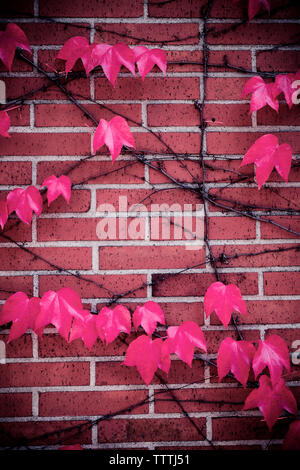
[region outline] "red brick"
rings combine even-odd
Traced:
[[[37,180],[40,185],[45,178],[52,174],[60,175],[63,174],[67,174],[73,184],[130,184],[144,183],[144,168],[142,164],[134,160],[126,161],[115,161],[112,167],[112,161],[80,161],[76,162],[72,161],[56,161],[40,162],[38,165],[38,173]]]
[[[139,132],[134,135],[135,142],[137,150],[148,153],[158,152],[164,154],[174,154],[174,152],[178,154],[199,154],[200,148],[200,135],[196,132],[182,132],[178,133],[172,132],[156,132],[156,137],[152,134]]]
[[[35,124],[37,127],[60,126],[87,126],[91,127],[92,125],[90,118],[84,116],[83,112],[73,104],[41,104],[35,106]],[[130,126],[136,127],[136,125],[131,119],[137,122],[141,122],[141,114],[140,105],[135,104],[125,105],[121,104],[117,105],[108,105],[107,107],[113,111],[106,109],[100,105],[90,104],[92,105],[84,105],[85,109],[99,121],[102,119],[111,120],[116,114],[125,116]]]
[[[299,273],[295,272],[268,272],[264,274],[264,295],[300,295],[299,280]]]
[[[203,304],[199,302],[187,303],[189,302],[160,302],[160,306],[164,313],[166,321],[168,325],[180,325],[184,321],[193,321],[200,325],[203,325]]]
[[[214,411],[218,412],[225,411],[240,411],[249,392],[248,390],[239,388],[219,388],[217,389],[202,389],[174,390],[173,393],[178,401],[182,404],[187,412],[197,412]],[[171,393],[158,391],[155,394],[155,413],[181,413],[182,411],[179,405],[173,398]]]
[[[295,235],[284,230],[271,224],[263,223],[261,225],[261,238],[265,239],[282,238],[298,238],[298,235]],[[270,220],[287,228],[296,232],[300,232],[300,216],[275,216],[270,218]]]
[[[1,17],[24,17],[26,18],[34,13],[34,1],[32,0],[16,0],[13,5],[13,6],[12,10],[9,5],[5,4],[1,5]]]
[[[297,323],[299,318],[299,311],[300,301],[286,300],[266,301],[268,300],[255,300],[251,301],[246,301],[248,316],[243,316],[242,320],[244,324],[272,324]],[[220,324],[216,317],[217,316],[211,317],[210,322],[212,324]]]
[[[17,291],[22,291],[29,295],[33,295],[33,281],[32,276],[0,276],[0,283],[1,287],[0,292],[0,299],[6,299]]]
[[[278,245],[274,245],[270,244],[266,245],[259,245],[255,246],[251,245],[231,245],[227,244],[223,246],[220,245],[212,247],[212,251],[216,259],[217,257],[224,255],[230,257],[223,262],[218,262],[220,266],[237,267],[251,267],[282,266],[297,266],[300,262],[300,256],[298,255],[299,245],[282,244]],[[269,252],[263,253],[263,251],[273,250],[273,252]],[[231,256],[235,256],[237,254],[237,258],[230,259]],[[252,255],[253,253],[257,255]]]
[[[195,72],[204,70],[202,64],[203,60],[202,51],[194,50],[191,51],[187,50],[182,51],[172,50],[170,51],[166,51],[167,55],[167,68],[168,72]],[[226,56],[229,64],[238,65],[247,69],[251,69],[251,61],[250,52],[245,50],[241,51],[236,51],[225,50],[221,51],[210,51],[208,63],[210,73],[211,72],[233,72],[230,68],[223,66],[224,62],[224,57]]]
[[[153,23],[155,24],[133,23],[96,23],[95,26],[96,31],[95,38],[95,42],[104,42],[110,44],[122,42],[126,44],[134,45],[147,44],[151,44],[152,48],[154,43],[159,46],[162,43],[166,43],[170,45],[175,45],[182,44],[186,45],[199,43],[199,26],[197,23],[179,24]]]
[[[156,296],[204,296],[206,290],[207,290],[211,283],[215,281],[215,275],[208,273],[198,273],[194,274],[171,275],[163,274],[156,274],[152,276],[154,284],[153,289],[153,295]],[[228,274],[222,273],[223,282],[237,284],[240,289],[241,289],[242,295],[254,295],[258,293],[257,278],[257,273],[233,273]]]
[[[40,295],[49,289],[56,290],[60,289],[62,287],[70,287],[77,291],[81,297],[86,298],[102,297],[106,298],[114,295],[121,295],[125,294],[125,297],[145,297],[146,293],[146,275],[124,275],[120,273],[119,275],[84,275],[79,279],[73,276],[41,276],[39,281],[40,289]]]
[[[300,340],[300,329],[298,328],[292,327],[294,328],[286,328],[282,329],[274,328],[270,328],[265,331],[265,339],[272,335],[276,335],[281,337],[285,342],[291,354],[291,352],[292,352],[296,349],[293,343]],[[299,348],[298,346],[297,349]]]
[[[49,270],[56,269],[55,265],[68,269],[91,269],[91,249],[83,247],[79,248],[54,248],[30,248],[30,253],[19,248],[0,248],[1,258],[1,271],[10,270]],[[53,263],[55,266],[52,266],[43,260],[35,257],[35,255],[46,259],[49,263]]]
[[[21,27],[28,39],[31,46],[34,45],[62,45],[70,38],[76,36],[81,36],[85,37],[89,39],[90,33],[89,31],[90,27],[88,23],[79,23],[73,26],[70,22],[68,25],[57,23],[49,23],[17,23],[19,27]]]
[[[108,98],[114,100],[122,100],[167,99],[182,99],[186,100],[191,99],[196,99],[200,97],[199,78],[195,77],[186,78],[176,77],[169,78],[151,77],[146,77],[143,82],[141,78],[125,77],[118,77],[113,88],[106,77],[104,78],[95,78],[95,98],[101,100]]]
[[[265,422],[262,417],[237,417],[215,418],[212,419],[213,433],[213,440],[222,441],[233,441],[243,439],[244,441],[251,440],[266,440],[283,437],[284,433],[282,430],[282,426],[275,425],[272,430],[272,437],[271,435]]]
[[[252,239],[256,237],[256,225],[254,220],[243,217],[209,217],[209,238],[212,240],[239,239]]]
[[[3,78],[6,84],[6,95],[8,100],[18,97],[49,84],[49,80],[43,78],[27,77],[24,81],[24,77],[11,77],[7,78]],[[33,95],[28,98],[32,99],[41,99],[45,100],[66,99],[66,95],[57,87],[53,84],[45,90],[40,91],[36,91]],[[88,99],[90,94],[89,81],[85,78],[78,78],[75,80],[71,81],[65,85],[65,88],[72,93],[84,95]]]
[[[61,213],[76,212],[81,213],[88,212],[90,208],[90,200],[91,198],[89,190],[78,190],[72,189],[70,201],[68,204],[65,199],[60,195],[55,201],[53,201],[49,207],[45,203],[43,209],[43,213]],[[48,220],[49,225],[51,225],[53,219]],[[50,176],[49,172],[47,176]]]
[[[10,133],[11,138],[1,142],[0,155],[9,156],[22,156],[26,155],[31,156],[62,155],[90,155],[90,133],[61,133]]]
[[[32,357],[32,339],[31,334],[23,334],[21,337],[16,339],[9,343],[7,343],[8,335],[0,335],[0,339],[5,342],[5,352],[6,358],[25,358]]]
[[[129,442],[176,441],[196,441],[204,439],[202,435],[197,431],[187,418],[151,419],[125,420],[126,419],[118,420],[105,421],[99,423],[99,442],[107,443],[122,442]],[[205,418],[193,418],[193,420],[201,430],[203,434],[206,434],[205,427]]]
[[[32,415],[32,395],[29,393],[2,393],[1,395],[0,416],[5,417],[30,416]]]
[[[233,330],[208,330],[204,332],[207,343],[207,349],[210,354],[217,354],[222,341],[226,338],[230,337],[235,340],[238,340],[238,335],[235,329]],[[260,339],[260,335],[259,331],[251,330],[244,330],[240,333],[242,333],[244,339],[251,342],[256,342]],[[220,325],[221,323],[215,313],[210,314],[211,324],[216,324]],[[238,315],[239,323],[242,323],[246,317],[238,314],[237,312],[234,312],[234,316],[237,317]]]
[[[54,363],[44,362],[46,363],[12,363],[2,365],[2,371],[0,379],[1,387],[26,387],[49,386],[54,386],[89,385],[90,380],[89,373],[89,363],[82,362]]]
[[[8,243],[11,241],[1,236],[2,234],[9,237],[15,241],[22,242],[30,242],[32,239],[32,230],[31,226],[24,223],[17,219],[9,218],[4,228],[3,232],[0,233],[0,237],[1,243]]]
[[[264,44],[268,45],[283,44],[288,44],[294,42],[298,32],[298,25],[291,23],[287,32],[285,23],[277,23],[275,29],[273,23],[258,23],[248,22],[243,24],[235,23],[222,23],[209,25],[207,39],[209,44],[235,44],[237,45],[242,44]]]
[[[30,125],[30,112],[29,105],[20,105],[10,111],[9,112],[10,122],[11,126],[26,126]]]
[[[300,115],[300,107],[295,105],[290,109],[289,109],[288,105],[284,103],[280,103],[279,109],[278,113],[269,106],[265,106],[257,112],[257,125],[280,126],[293,126],[299,121]],[[283,97],[281,94],[281,98]]]
[[[31,184],[32,179],[32,175],[31,162],[2,161],[0,171],[0,184],[7,185]]]
[[[75,416],[102,415],[115,413],[142,401],[147,399],[147,391],[115,391],[103,392],[99,391],[75,392],[60,392],[40,393],[39,402],[39,412],[41,416]],[[147,413],[149,405],[145,404],[144,405],[136,407],[131,411],[132,414],[143,413]]]
[[[206,99],[209,100],[242,100],[242,93],[245,83],[250,79],[246,78],[222,78],[214,77],[212,78],[208,78],[206,84],[207,82]]]
[[[74,0],[72,4],[62,3],[58,0],[51,0],[50,2],[40,5],[40,10],[39,12],[41,16],[68,17],[90,17],[94,18],[104,17],[102,18],[111,17],[121,18],[126,17],[139,17],[143,15],[143,4],[137,0],[130,0],[124,4],[119,2],[114,2],[108,3],[104,0],[93,0],[85,5],[79,0]]]
[[[25,445],[28,444],[27,439],[31,445],[36,445],[55,444],[64,445],[78,444],[78,426],[83,425],[87,421],[70,421],[66,420],[52,421],[48,422],[46,421],[40,422],[35,420],[31,422],[1,422],[0,425],[1,436],[0,441],[1,445],[15,445],[24,441]],[[85,425],[80,428],[80,444],[91,444],[91,429]]]
[[[204,0],[199,1],[193,0],[187,2],[184,0],[177,0],[171,3],[159,4],[159,2],[153,2],[149,3],[149,16],[158,17],[180,17],[178,18],[202,17],[202,7],[206,6]],[[157,3],[157,5],[154,4]]]
[[[294,73],[297,71],[300,60],[300,51],[292,50],[294,51],[284,50],[273,50],[268,51],[257,51],[257,71],[269,71],[277,73],[284,72],[290,72]]]
[[[153,269],[182,268],[188,266],[198,265],[205,262],[205,249],[197,250],[188,250],[183,246],[126,246],[122,247],[100,247],[99,252],[99,267],[106,270],[113,269]]]
[[[215,154],[243,154],[253,145],[256,140],[264,134],[260,133],[255,133],[229,132],[225,133],[219,132],[207,132],[207,147],[208,153]],[[273,134],[276,135],[280,143],[289,143],[292,147],[294,155],[300,152],[300,140],[298,132],[288,133],[281,132],[277,134],[277,132]]]

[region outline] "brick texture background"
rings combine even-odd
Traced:
[[[194,359],[192,368],[174,358],[168,377],[162,373],[170,392],[155,377],[149,387],[145,386],[135,368],[121,366],[126,348],[120,339],[105,347],[99,340],[89,353],[80,339],[68,344],[49,326],[40,340],[31,331],[6,346],[7,361],[0,365],[0,446],[12,445],[17,439],[39,437],[30,443],[33,447],[80,443],[87,448],[206,449],[211,447],[205,437],[224,449],[264,449],[272,438],[270,448],[280,448],[286,428],[276,425],[270,434],[258,410],[240,411],[248,391],[229,378],[218,383],[215,368]],[[126,196],[129,204],[175,203],[195,205],[202,202],[190,192],[181,190],[162,174],[123,153],[112,166],[105,146],[95,156],[68,173],[74,187],[69,205],[60,197],[29,226],[10,218],[4,233],[31,249],[32,255],[0,236],[0,303],[19,289],[33,296],[64,286],[74,288],[93,312],[105,304],[112,293],[127,293],[123,302],[130,310],[150,299],[160,302],[169,325],[177,325],[186,320],[193,320],[203,328],[208,345],[208,357],[214,360],[221,341],[228,335],[237,337],[232,325],[227,332],[214,315],[204,319],[203,298],[205,291],[216,278],[207,258],[208,249],[186,250],[185,240],[152,238],[147,214],[141,218],[140,236],[134,240],[116,234],[115,240],[98,240],[96,228],[102,217],[96,208],[103,203],[118,204],[119,195]],[[122,68],[114,88],[100,71],[72,82],[67,86],[97,119],[111,119],[113,113],[88,100],[97,100],[115,111],[144,125],[130,124],[138,148],[154,166],[160,164],[175,178],[192,184],[202,177],[199,162],[200,139],[199,116],[193,102],[203,98],[203,70],[199,64],[179,64],[180,60],[202,62],[203,0],[176,0],[161,3],[150,0],[72,0],[20,0],[1,5],[1,29],[11,20],[23,28],[32,46],[34,62],[50,73],[64,68],[55,58],[63,43],[72,36],[81,35],[93,41],[162,47],[167,53],[169,63],[166,77],[155,67],[143,81]],[[247,1],[214,0],[208,24],[207,43],[210,51],[204,117],[208,121],[203,141],[207,165],[206,183],[211,195],[217,194],[227,200],[257,205],[253,212],[299,232],[299,217],[289,215],[289,209],[299,209],[299,166],[292,169],[287,184],[275,172],[259,192],[250,166],[238,168],[244,153],[260,135],[271,132],[292,146],[295,157],[300,157],[300,105],[289,110],[282,101],[278,115],[268,107],[249,115],[249,98],[241,99],[242,88],[251,75],[212,64],[222,64],[225,54],[231,64],[255,71],[295,72],[299,66],[299,6],[297,1],[271,0],[272,15],[262,12],[248,25],[247,20]],[[0,138],[0,195],[16,187],[39,186],[46,176],[62,174],[91,153],[93,125],[54,85],[41,92],[36,92],[11,113],[11,139]],[[255,342],[271,333],[281,334],[291,349],[293,341],[300,338],[298,252],[291,250],[257,256],[243,256],[218,266],[222,282],[236,282],[246,300],[249,316],[240,320],[244,338]],[[229,255],[292,247],[297,243],[296,236],[274,226],[208,204],[209,236],[213,253]],[[1,64],[0,79],[6,81],[7,101],[48,83],[47,79],[21,60],[15,59],[11,74]],[[86,421],[91,423],[101,415],[117,411],[147,399],[145,403],[124,414],[88,427],[79,435],[52,433]],[[175,152],[189,154],[188,171],[166,151],[165,146],[144,128],[159,133]],[[295,366],[285,377],[296,397],[300,398],[300,366]],[[201,436],[173,399],[173,392],[201,430]],[[56,269],[34,255],[40,256],[65,269]],[[6,340],[9,330],[1,329],[0,340]],[[187,269],[180,275],[167,277],[163,275]],[[237,171],[248,178],[240,181]],[[81,274],[81,280],[71,274]]]

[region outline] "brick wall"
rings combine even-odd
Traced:
[[[93,41],[162,47],[166,50],[169,62],[166,78],[155,68],[144,81],[122,69],[113,88],[100,71],[73,81],[66,86],[96,118],[110,119],[114,113],[91,102],[90,98],[143,125],[130,124],[138,150],[143,150],[150,167],[124,152],[112,166],[105,146],[90,160],[93,125],[55,86],[36,92],[10,113],[12,125],[9,139],[1,138],[0,190],[2,195],[16,187],[39,186],[47,175],[68,173],[74,186],[69,206],[61,197],[28,226],[11,217],[4,231],[12,240],[0,239],[0,303],[17,290],[39,296],[49,289],[57,290],[62,286],[74,288],[93,311],[107,303],[112,293],[126,295],[120,300],[132,311],[148,299],[156,300],[163,307],[168,325],[177,325],[186,320],[193,320],[203,328],[208,345],[208,358],[215,359],[220,342],[228,335],[237,337],[233,325],[226,331],[214,316],[204,319],[203,298],[205,291],[216,279],[205,245],[197,250],[186,250],[186,240],[176,239],[171,229],[171,239],[152,238],[149,212],[141,217],[140,233],[136,240],[121,236],[118,229],[115,240],[99,240],[96,228],[103,215],[96,210],[103,202],[118,205],[119,195],[126,196],[130,205],[142,202],[149,211],[151,203],[190,204],[193,210],[201,201],[196,193],[180,188],[154,167],[161,165],[173,178],[192,184],[202,179],[199,158],[200,145],[199,114],[193,100],[202,100],[206,82],[204,116],[207,122],[203,143],[206,165],[206,189],[230,205],[234,201],[256,206],[252,212],[298,232],[300,218],[288,211],[299,208],[299,169],[294,166],[286,183],[274,172],[266,185],[258,192],[252,166],[238,167],[245,152],[259,136],[270,132],[291,145],[295,156],[300,156],[299,105],[290,110],[281,102],[279,115],[268,107],[249,115],[249,99],[241,99],[242,87],[252,74],[220,66],[225,54],[230,64],[254,71],[295,72],[299,66],[299,9],[296,1],[271,0],[271,17],[263,12],[249,24],[240,21],[247,18],[247,0],[242,0],[233,7],[231,1],[214,0],[207,28],[206,42],[209,48],[208,76],[204,78],[202,65],[180,62],[203,61],[203,17],[200,8],[208,3],[203,0],[178,0],[160,3],[148,0],[35,1],[19,0],[10,9],[7,4],[1,6],[1,27],[11,20],[22,26],[32,46],[34,62],[50,73],[56,68],[63,71],[63,63],[54,62],[58,51],[69,37],[81,35]],[[6,346],[6,363],[0,365],[0,446],[13,445],[19,437],[38,438],[30,442],[33,447],[46,445],[55,449],[61,444],[81,443],[88,448],[209,449],[209,440],[225,449],[262,449],[272,437],[271,448],[279,447],[287,427],[276,425],[271,435],[258,410],[240,411],[248,391],[229,378],[218,383],[215,368],[204,362],[194,359],[192,368],[174,358],[168,377],[161,373],[167,387],[156,378],[146,387],[135,369],[122,366],[126,347],[120,338],[106,347],[99,341],[89,353],[80,339],[68,344],[49,326],[40,340],[32,331]],[[218,265],[221,281],[237,283],[247,304],[249,316],[241,319],[240,328],[245,339],[256,341],[272,333],[280,334],[291,348],[293,341],[300,338],[298,254],[294,248],[298,238],[284,229],[217,207],[211,202],[207,205],[210,243],[214,255],[246,254]],[[11,74],[1,65],[0,79],[6,81],[7,101],[47,84],[48,80],[26,63],[16,58]],[[93,423],[99,416],[115,412],[139,402],[143,403],[125,414],[82,428],[82,434],[52,432],[85,422]],[[300,397],[299,366],[293,366],[290,374],[285,377],[296,397]],[[149,129],[159,134],[172,150],[187,159],[184,166]],[[174,394],[193,420],[193,425],[174,399]],[[0,338],[5,341],[9,331],[2,328]],[[265,250],[274,250],[257,256],[249,255]],[[15,242],[22,244],[31,252],[20,249]]]

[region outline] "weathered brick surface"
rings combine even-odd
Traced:
[[[34,185],[39,189],[47,176],[67,174],[73,185],[69,204],[60,196],[49,206],[43,192],[43,214],[27,225],[12,214],[0,235],[0,308],[12,293],[23,291],[29,296],[41,296],[47,291],[69,286],[82,297],[84,308],[96,313],[104,306],[115,307],[114,300],[126,306],[131,314],[148,300],[158,301],[164,312],[167,326],[178,326],[185,321],[195,321],[202,329],[206,339],[209,363],[195,358],[191,367],[173,354],[169,374],[159,369],[147,388],[136,368],[123,365],[128,345],[142,333],[142,328],[121,335],[108,345],[98,338],[90,351],[80,339],[66,341],[50,323],[39,337],[31,331],[8,343],[9,325],[0,326],[0,353],[5,346],[5,362],[0,355],[0,449],[22,443],[25,438],[33,448],[81,443],[87,448],[178,450],[211,450],[210,440],[223,449],[238,450],[280,449],[289,421],[281,418],[270,432],[258,409],[242,411],[244,400],[253,388],[243,388],[232,375],[220,381],[214,364],[222,340],[239,337],[232,322],[226,330],[215,313],[206,316],[203,299],[207,289],[216,279],[208,248],[203,243],[204,235],[208,238],[221,282],[238,285],[244,298],[248,316],[235,315],[242,337],[257,347],[258,341],[276,333],[284,339],[293,358],[299,341],[299,181],[299,104],[288,108],[281,93],[278,113],[266,105],[254,115],[249,114],[250,95],[242,97],[243,86],[251,76],[261,72],[296,73],[300,61],[298,1],[272,0],[270,16],[262,7],[255,19],[248,23],[247,1],[213,0],[207,27],[208,58],[203,56],[203,22],[207,0],[144,1],[140,0],[41,1],[18,0],[0,5],[1,32],[10,18],[27,34],[34,55],[23,53],[52,77],[58,72],[62,85],[65,81],[65,62],[56,58],[60,47],[70,38],[78,35],[99,43],[138,45],[165,49],[168,64],[166,77],[156,65],[143,81],[122,66],[114,87],[98,67],[88,78],[79,59],[72,69],[80,75],[64,86],[97,121],[110,119],[117,114],[127,119],[133,134],[138,157],[125,149],[113,164],[105,144],[93,156],[92,139],[96,124],[68,99],[67,95],[32,65],[16,57],[10,74],[0,62],[0,80],[5,81],[7,101],[24,96],[21,101],[12,101],[10,138],[0,137],[0,196],[2,201],[13,188]],[[258,191],[254,165],[240,166],[245,153],[256,139],[269,132],[292,147],[293,159],[287,185],[274,169],[265,185]],[[206,199],[207,219],[198,248],[193,250],[186,232],[196,229],[195,209]],[[299,405],[300,385],[299,366],[295,362],[284,376]],[[165,218],[151,212],[173,207],[190,211],[181,219],[171,213]],[[201,141],[199,101],[203,99],[204,137]],[[115,207],[115,218],[106,218],[104,204]],[[205,155],[205,172],[199,156],[202,142]],[[110,220],[113,231],[105,236],[103,228]],[[127,212],[139,209],[139,218]],[[159,335],[167,335],[159,323]],[[248,380],[256,381],[252,370]],[[208,75],[203,75],[206,59]]]

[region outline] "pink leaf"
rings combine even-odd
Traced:
[[[68,338],[73,318],[83,319],[83,313],[82,315],[83,308],[81,300],[77,292],[70,288],[61,288],[58,292],[50,291],[45,292],[40,303],[40,313],[37,318],[36,325],[37,329],[43,327],[49,324],[53,324],[61,335],[68,341]]]
[[[40,311],[40,299],[36,297],[29,299],[25,293],[21,292],[17,292],[8,298],[2,308],[0,315],[0,326],[9,322],[13,322],[10,332],[8,342],[18,338],[24,334],[29,328],[41,335],[41,329],[36,329],[36,319]]]
[[[160,338],[153,340],[148,336],[142,335],[135,340],[131,342],[127,350],[125,359],[122,365],[131,366],[136,366],[139,373],[146,384],[149,385],[152,379],[154,374],[158,367],[168,373],[170,365],[170,360],[169,353],[164,344],[165,342]]]
[[[2,229],[2,231],[8,219],[8,209],[6,200],[0,200],[0,224]]]
[[[226,286],[221,282],[216,282],[212,284],[207,290],[204,297],[204,308],[207,318],[214,310],[225,327],[228,328],[229,320],[230,322],[232,312],[236,311],[246,316],[247,316],[246,307],[241,294],[240,289],[236,285],[232,284]]]
[[[219,379],[219,383],[223,377],[227,375],[230,370],[238,381],[242,383],[244,387],[246,387],[252,360],[255,353],[255,349],[252,343],[243,340],[239,341],[235,341],[231,338],[227,337],[222,342],[218,351],[217,364]]]
[[[295,90],[292,86],[292,84],[296,79],[296,75],[294,74],[282,75],[284,74],[278,74],[275,79],[275,83],[277,87],[280,91],[284,93],[285,99],[290,109],[292,106],[292,96]]]
[[[69,39],[66,42],[59,52],[57,58],[66,61],[65,70],[67,74],[71,71],[75,64],[78,59],[81,59],[87,75],[89,74],[93,67],[91,57],[93,46],[89,44],[88,38],[77,36]]]
[[[194,348],[196,347],[203,350],[207,352],[206,346],[206,342],[203,333],[201,329],[195,322],[191,321],[187,321],[178,326],[172,326],[167,329],[168,339],[168,347],[170,353],[175,353],[185,362],[191,367],[192,362],[194,353]]]
[[[134,55],[138,68],[140,74],[143,80],[145,77],[156,64],[165,76],[166,72],[167,64],[166,52],[160,49],[149,49],[144,46],[136,46],[133,50]]]
[[[31,53],[30,45],[26,36],[22,29],[14,23],[9,23],[6,27],[5,31],[0,31],[0,58],[10,72],[15,53],[16,48],[18,47],[27,51]]]
[[[276,98],[280,91],[274,83],[265,83],[262,77],[258,76],[255,76],[249,79],[245,85],[242,94],[242,98],[252,92],[250,107],[250,113],[260,109],[266,105],[268,105],[278,112],[279,104]]]
[[[165,321],[163,311],[157,303],[153,301],[148,301],[142,306],[138,306],[135,311],[133,315],[133,323],[136,330],[140,324],[149,336],[151,336],[156,328],[158,322],[164,325]]]
[[[257,350],[253,359],[253,364],[252,366],[256,377],[263,371],[265,367],[269,368],[271,380],[273,385],[277,383],[281,376],[284,367],[288,372],[290,369],[290,363],[289,352],[286,344],[284,340],[279,336],[274,334],[270,336],[264,341],[259,340],[259,346]]]
[[[241,165],[242,166],[252,163],[254,163],[256,168],[256,177],[259,190],[269,177],[274,167],[282,178],[287,182],[291,166],[292,156],[292,150],[289,144],[281,144],[280,146],[276,136],[271,134],[266,134],[255,141],[245,155]]]
[[[25,189],[17,188],[10,192],[7,197],[8,215],[15,211],[18,217],[25,223],[30,224],[32,219],[32,215],[33,211],[39,216],[42,211],[42,199],[38,189],[33,186],[29,186],[29,187]]]
[[[86,310],[81,311],[82,318],[74,318],[71,331],[69,340],[70,342],[78,338],[82,339],[86,347],[90,350],[94,344],[98,337],[98,332],[96,326],[96,321],[97,315],[92,314]]]
[[[0,111],[0,135],[10,138],[11,137],[8,133],[8,132],[10,125],[10,119],[8,113],[5,111]]]
[[[96,321],[96,326],[100,339],[108,344],[115,340],[121,331],[129,334],[131,330],[131,318],[129,310],[125,307],[121,305],[117,305],[113,310],[109,308],[105,307],[102,308],[97,316]]]
[[[113,86],[115,85],[115,81],[122,65],[129,69],[132,74],[135,75],[134,55],[131,49],[126,44],[120,43],[112,46],[105,44],[99,44],[94,46],[91,57],[92,62],[94,67],[99,65],[103,68],[104,73]]]
[[[250,22],[257,14],[260,10],[262,6],[267,10],[270,15],[270,5],[269,0],[249,0],[248,7],[248,17]]]
[[[48,206],[61,194],[69,204],[70,199],[71,195],[71,181],[67,176],[63,175],[57,178],[54,174],[50,176],[43,181],[42,186],[47,186],[47,192]]]
[[[264,374],[259,380],[259,388],[252,391],[248,396],[245,402],[243,409],[246,410],[258,407],[263,415],[270,430],[271,430],[275,422],[280,416],[282,411],[285,410],[292,414],[297,414],[297,404],[294,396],[291,391],[287,388],[283,379],[279,379],[277,383],[272,385],[270,378]]]
[[[299,419],[294,421],[290,424],[289,429],[284,439],[283,444],[283,449],[286,450],[300,450],[300,421]]]
[[[102,118],[99,124],[94,135],[93,142],[93,148],[94,152],[105,144],[106,144],[109,149],[113,162],[119,155],[123,145],[128,147],[135,148],[134,139],[130,131],[130,129],[125,119],[119,116],[116,116],[108,122]]]

